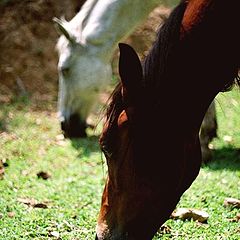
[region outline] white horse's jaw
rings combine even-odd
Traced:
[[[99,58],[92,48],[78,44],[74,45],[68,43],[64,43],[62,38],[62,42],[61,46],[58,66],[59,72],[59,94],[58,101],[59,115],[62,128],[66,136],[73,137],[71,136],[78,137],[84,136],[85,128],[87,127],[86,120],[95,104],[98,100],[98,93],[102,91],[104,87],[110,83],[112,75],[110,61],[106,62]]]

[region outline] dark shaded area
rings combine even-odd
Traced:
[[[7,126],[6,119],[4,118],[0,118],[0,132],[6,132],[7,130]]]
[[[209,167],[212,170],[217,170],[215,171],[226,169],[232,171],[240,170],[240,150],[239,148],[235,148],[231,146],[227,146],[220,149],[213,150],[213,157],[212,161],[204,165],[205,166]]]

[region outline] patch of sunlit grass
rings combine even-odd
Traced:
[[[15,102],[2,105],[0,112],[0,158],[5,166],[5,173],[0,181],[0,239],[8,240],[19,239],[61,239],[72,240],[94,239],[94,235],[97,216],[100,205],[102,191],[106,175],[106,168],[99,150],[97,135],[101,128],[99,124],[97,131],[89,130],[90,138],[80,140],[65,140],[61,134],[55,111],[45,111],[32,108],[32,103],[25,100],[19,102],[16,98]],[[236,90],[218,97],[217,105],[219,129],[218,133],[219,137],[212,144],[215,159],[210,163],[202,167],[200,174],[189,190],[183,196],[178,207],[195,208],[206,211],[209,215],[208,223],[204,224],[197,223],[192,220],[175,220],[171,219],[166,222],[167,231],[157,233],[154,239],[169,239],[186,240],[207,239],[211,240],[220,239],[235,240],[240,238],[240,231],[239,222],[232,221],[240,209],[223,206],[224,198],[229,197],[240,198],[240,135],[237,129],[240,124],[240,93]],[[48,178],[44,179],[37,176],[40,171],[48,174]]]
[[[0,180],[0,224],[1,228],[0,235],[0,239],[47,239],[60,237],[62,239],[91,239],[95,228],[97,212],[99,208],[104,177],[102,162],[102,158],[100,154],[96,135],[90,138],[77,141],[64,140],[61,135],[58,122],[55,113],[32,110],[30,105],[21,102],[4,106],[1,111],[0,121],[4,123],[5,129],[0,131],[0,145],[1,149],[0,154],[0,158],[5,164],[5,173],[2,180]],[[28,199],[33,199],[38,203],[46,204],[38,207],[33,207],[18,200],[23,199],[28,202]],[[40,171],[47,172],[50,177],[45,180],[36,176]],[[47,205],[47,208],[40,208]]]

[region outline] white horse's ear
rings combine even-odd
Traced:
[[[66,27],[67,21],[62,19],[54,18],[53,17],[53,21],[56,25],[56,29],[61,33],[59,34],[63,34],[69,41],[70,42],[74,44],[75,42],[76,44],[76,38],[70,33],[69,32]]]

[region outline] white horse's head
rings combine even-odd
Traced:
[[[58,101],[59,115],[61,123],[61,127],[66,137],[85,137],[87,132],[85,132],[87,125],[86,120],[93,106],[98,101],[98,92],[102,90],[103,87],[107,85],[111,79],[111,67],[110,62],[106,60],[100,55],[98,55],[98,50],[96,46],[89,45],[81,39],[71,27],[71,24],[65,21],[55,19],[59,29],[63,35],[58,39],[57,48],[59,55],[58,69],[59,73],[59,92]]]
[[[62,35],[58,42],[57,47],[59,54],[59,62],[58,66],[59,72],[59,109],[62,129],[67,137],[79,137],[86,136],[85,130],[86,128],[86,120],[98,96],[97,92],[101,91],[102,87],[107,85],[111,79],[111,58],[114,50],[120,40],[128,35],[148,14],[151,10],[159,4],[159,0],[151,0],[147,1],[137,0],[106,0],[102,1],[98,0],[87,0],[77,15],[69,22],[56,19],[55,20]],[[177,0],[162,0],[163,3]]]

